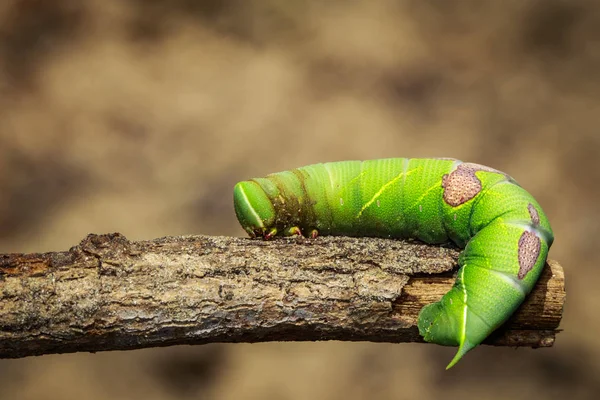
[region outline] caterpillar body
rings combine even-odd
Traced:
[[[451,367],[509,318],[532,290],[541,273],[554,238],[548,219],[535,199],[507,174],[489,167],[453,159],[420,159],[392,158],[377,160],[335,162],[311,165],[238,183],[234,189],[234,208],[240,224],[251,237],[271,238],[277,235],[301,235],[312,237],[319,235],[369,236],[396,238],[413,238],[432,244],[452,242],[464,249],[459,256],[459,268],[454,286],[440,301],[426,306],[419,312],[418,329],[426,342],[460,347],[447,368]]]

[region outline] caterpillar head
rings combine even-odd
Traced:
[[[234,188],[234,207],[237,218],[244,230],[252,237],[259,237],[270,238],[276,233],[275,226],[276,213],[272,203],[265,192],[257,182],[251,181],[244,181],[236,184]]]

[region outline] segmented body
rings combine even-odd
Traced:
[[[505,173],[480,165],[452,159],[417,159],[396,158],[378,160],[337,162],[311,165],[238,183],[234,190],[234,204],[238,219],[249,235],[269,238],[275,235],[303,234],[307,236],[326,235],[371,236],[397,238],[413,238],[434,244],[452,242],[464,249],[459,258],[459,267],[456,284],[439,302],[424,307],[419,316],[419,331],[426,341],[447,345],[459,345],[458,352],[447,368],[455,364],[465,353],[480,343],[493,331],[508,319],[529,293],[540,275],[553,239],[553,233],[545,214],[534,198]]]

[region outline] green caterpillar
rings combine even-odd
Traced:
[[[302,235],[314,238],[319,235],[371,236],[395,238],[414,238],[432,244],[452,242],[464,249],[459,258],[460,267],[455,285],[440,301],[426,306],[421,310],[418,321],[419,332],[427,342],[459,347],[457,353],[446,369],[451,367],[510,317],[529,293],[538,279],[553,241],[553,232],[545,214],[535,199],[507,174],[482,165],[451,159],[419,159],[393,158],[377,160],[336,162],[312,165],[238,183],[234,189],[234,207],[239,222],[251,237],[271,238],[276,235]]]

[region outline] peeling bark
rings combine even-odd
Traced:
[[[133,349],[148,347],[219,342],[301,341],[330,340],[393,342],[422,342],[415,324],[419,310],[426,304],[436,301],[453,285],[458,249],[404,241],[370,238],[322,237],[315,240],[295,238],[266,241],[227,237],[192,236],[163,238],[132,243],[120,234],[88,235],[79,245],[65,252],[0,255],[0,358],[15,358],[42,354]],[[557,262],[550,260],[533,292],[513,317],[487,340],[488,345],[547,347],[553,345],[561,317],[565,296],[563,270]]]

